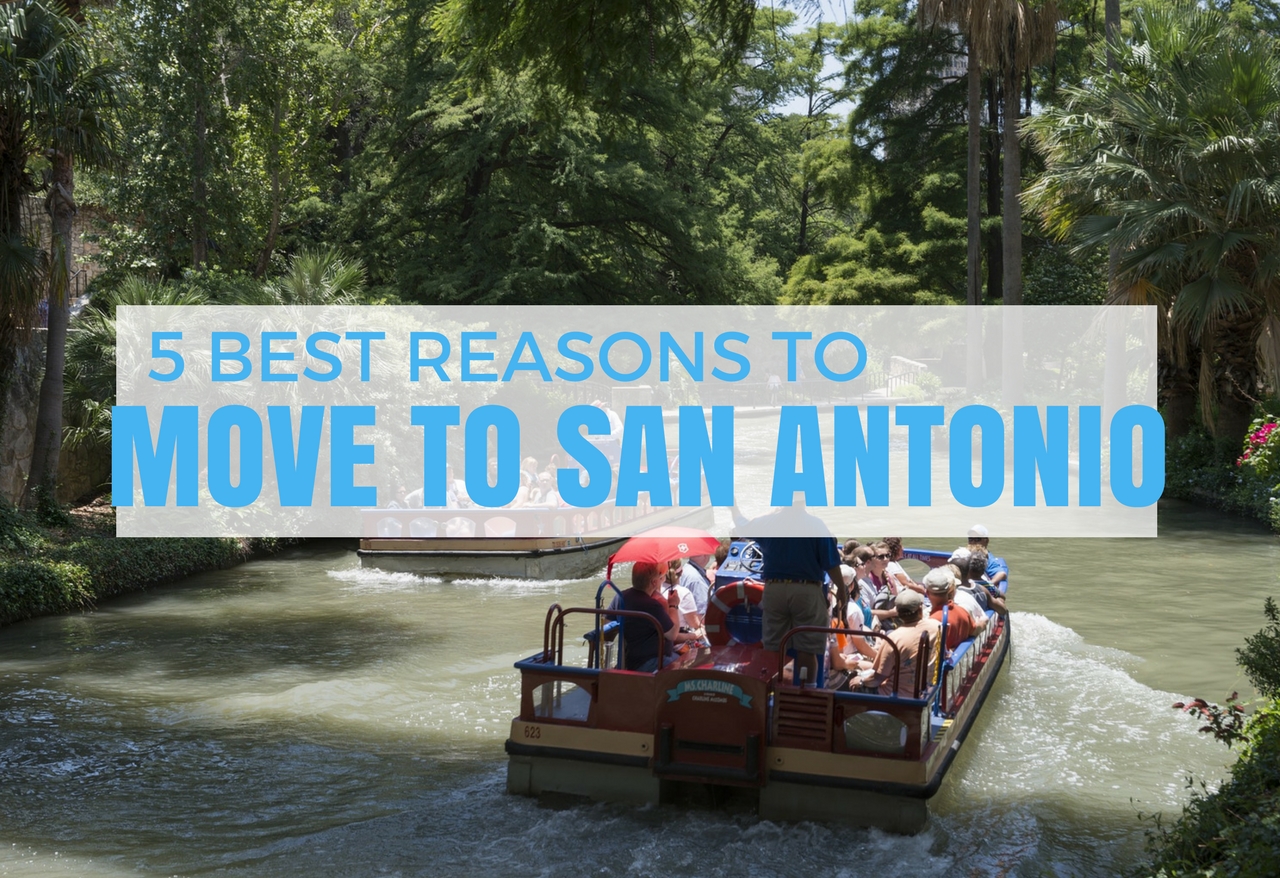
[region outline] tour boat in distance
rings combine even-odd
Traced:
[[[728,788],[754,804],[762,819],[807,820],[875,826],[899,833],[916,833],[928,822],[927,800],[937,792],[991,689],[1010,650],[1009,618],[989,612],[986,629],[947,653],[933,679],[924,679],[926,662],[919,662],[913,698],[827,689],[801,681],[788,683],[780,673],[790,639],[804,627],[787,633],[778,652],[766,652],[759,643],[761,586],[749,578],[759,567],[753,543],[735,542],[718,576],[708,613],[707,634],[713,645],[666,661],[653,674],[619,669],[609,639],[624,614],[652,620],[652,616],[604,609],[604,595],[618,589],[608,579],[599,587],[594,608],[548,608],[541,651],[515,664],[521,675],[521,705],[507,741],[509,792],[516,794],[568,793],[609,801],[653,803],[724,799]],[[908,549],[904,557],[935,567],[947,563],[948,553]],[[588,629],[583,648],[566,647],[566,630]]]
[[[533,507],[510,509],[371,508],[362,510],[363,530],[357,554],[362,567],[415,574],[454,577],[505,577],[540,580],[575,579],[597,575],[611,554],[636,531],[664,525],[711,526],[715,512],[709,507],[649,507],[643,501],[636,507],[615,507],[611,500],[592,509]]]

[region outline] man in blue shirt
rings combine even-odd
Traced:
[[[1007,562],[1002,558],[989,553],[989,533],[987,528],[980,524],[976,524],[968,530],[968,548],[971,553],[980,549],[988,552],[988,562],[985,577],[992,586],[999,587],[1002,582],[1008,579],[1009,570]]]
[[[763,554],[762,577],[764,581],[762,643],[767,650],[777,650],[786,632],[799,626],[831,627],[831,616],[824,587],[824,577],[828,576],[837,589],[839,619],[847,616],[848,593],[840,567],[841,557],[837,543],[821,520],[807,513],[802,502],[746,523],[743,530],[759,544]],[[827,652],[826,633],[804,632],[788,641],[796,652],[797,678],[816,682],[818,656]]]

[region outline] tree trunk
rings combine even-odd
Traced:
[[[994,71],[988,81],[988,109],[989,133],[986,158],[987,208],[986,215],[993,218],[1000,215],[1001,184],[1000,161],[1000,122],[998,84],[999,73]],[[987,296],[989,301],[1002,300],[1002,236],[999,229],[993,229],[988,233],[987,254]]]
[[[967,203],[967,304],[972,305],[981,305],[981,201],[980,182],[982,97],[981,92],[981,66],[976,52],[970,44],[968,55],[968,108]]]
[[[1114,70],[1117,63],[1114,48],[1120,44],[1121,29],[1120,4],[1119,0],[1105,0],[1104,13],[1106,42],[1107,46],[1106,55],[1108,68]]]
[[[51,250],[45,370],[40,389],[31,466],[22,500],[23,509],[33,509],[47,503],[56,503],[59,459],[61,450],[65,355],[70,305],[68,286],[72,262],[71,237],[75,213],[73,160],[70,154],[57,150],[52,159],[51,190],[48,201],[51,224]]]
[[[1005,74],[1004,93],[1002,244],[1003,248],[1003,300],[1006,305],[1022,305],[1022,242],[1020,188],[1021,167],[1019,133],[1019,76],[1011,58]]]
[[[1218,408],[1213,432],[1219,439],[1239,446],[1252,419],[1253,411],[1260,398],[1257,346],[1265,318],[1262,308],[1256,305],[1250,308],[1238,310],[1219,319],[1214,333],[1213,348],[1217,360],[1214,372],[1215,392]]]
[[[274,108],[272,126],[272,132],[268,155],[271,179],[271,212],[267,234],[253,274],[255,279],[260,279],[266,275],[279,235],[283,195],[281,184],[281,163],[279,146],[282,111],[282,100],[277,98]]]
[[[208,256],[208,221],[207,188],[205,176],[207,127],[204,107],[198,102],[195,110],[192,161],[192,196],[193,200],[192,223],[192,267],[198,270],[205,266]]]

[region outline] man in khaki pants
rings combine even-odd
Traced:
[[[763,553],[762,577],[764,581],[762,641],[766,649],[776,651],[789,629],[802,626],[831,627],[831,616],[824,586],[824,577],[828,576],[837,590],[839,618],[847,617],[848,593],[840,567],[841,559],[838,545],[821,520],[808,514],[802,503],[750,521],[743,530],[755,539]],[[788,641],[796,651],[797,678],[816,682],[818,656],[827,652],[827,634],[805,631]]]

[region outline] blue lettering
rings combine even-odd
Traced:
[[[1129,405],[1118,410],[1110,422],[1110,480],[1112,495],[1123,505],[1129,507],[1145,507],[1156,503],[1163,492],[1165,480],[1165,425],[1157,409],[1142,405]],[[1141,486],[1133,483],[1133,432],[1136,427],[1142,430]]]
[[[949,472],[951,493],[958,502],[968,507],[983,507],[992,505],[1001,497],[1004,485],[1004,424],[1000,413],[989,406],[969,405],[956,410],[950,423],[950,451]],[[980,430],[982,443],[981,472],[981,484],[973,485],[972,478],[973,432],[975,427]]]
[[[303,372],[304,376],[313,381],[328,381],[336,379],[340,376],[342,369],[341,359],[333,353],[322,351],[318,346],[319,342],[326,341],[336,345],[341,340],[339,335],[333,332],[321,331],[309,335],[306,344],[306,351],[309,356],[330,365],[329,372],[323,373],[313,370],[309,365]]]
[[[652,506],[672,506],[670,479],[666,451],[665,432],[661,406],[627,406],[624,413],[624,423],[616,499],[617,506],[637,506],[639,492],[647,492]],[[641,443],[645,446],[645,471],[641,471]],[[607,369],[602,355],[602,368]]]
[[[465,447],[465,480],[469,496],[477,505],[491,508],[504,506],[514,499],[520,486],[520,424],[514,412],[502,405],[484,405],[473,410],[467,418],[464,435]],[[488,480],[488,440],[490,428],[496,430],[496,482],[491,486]]]
[[[559,367],[555,370],[555,375],[562,380],[573,382],[583,381],[589,378],[595,368],[592,359],[584,353],[569,348],[569,341],[580,341],[590,345],[593,336],[585,332],[575,331],[562,334],[557,343],[557,352],[566,359],[580,364],[583,368],[576,372],[571,372]]]
[[[380,331],[373,332],[369,331],[354,332],[350,331],[345,333],[345,338],[349,340],[358,340],[360,344],[360,357],[361,369],[360,378],[361,382],[368,382],[370,378],[371,341],[385,339],[385,333]]]
[[[865,368],[867,357],[865,345],[859,337],[851,333],[843,331],[837,331],[826,335],[819,341],[815,349],[815,365],[822,376],[830,381],[842,382],[851,380],[859,376]],[[833,341],[844,340],[852,344],[858,356],[858,363],[851,369],[842,373],[835,372],[826,365],[825,354],[827,348]]]
[[[780,420],[770,503],[775,506],[792,506],[796,492],[803,492],[808,506],[827,506],[827,493],[817,410],[816,406],[782,406]],[[797,443],[798,434],[802,470],[796,471]]]
[[[354,465],[374,463],[375,449],[372,444],[356,444],[354,440],[354,427],[359,426],[371,426],[376,424],[376,406],[333,406],[331,410],[330,497],[330,506],[348,506],[371,507],[377,506],[377,488],[373,486],[354,486]]]
[[[226,405],[215,410],[208,421],[208,489],[213,500],[224,507],[237,508],[246,506],[256,501],[262,489],[262,475],[263,432],[260,417],[253,409],[242,405]],[[235,427],[239,435],[239,485],[233,485],[231,481],[231,447],[230,432]],[[264,372],[269,367],[264,356]]]
[[[709,435],[702,406],[680,406],[679,411],[679,501],[681,506],[699,506],[702,501],[702,481],[705,473],[709,505],[730,506],[734,504],[734,410],[732,406],[713,406],[711,410],[711,432],[717,437],[713,443]]]
[[[652,360],[651,350],[646,340],[638,334],[630,331],[612,333],[602,343],[599,354],[600,364],[603,372],[613,380],[623,382],[636,380],[647,372]],[[609,355],[614,345],[623,341],[629,341],[636,345],[640,354],[640,363],[638,367],[629,372],[623,373],[614,369],[609,359]]]
[[[213,332],[211,345],[212,357],[212,381],[217,382],[239,381],[248,378],[253,370],[247,355],[250,345],[249,338],[242,332]],[[237,373],[225,374],[222,370],[223,360],[231,360],[239,363],[241,368]],[[223,351],[223,341],[234,341],[240,346],[237,351]]]
[[[725,360],[737,364],[739,368],[736,372],[729,372],[717,367],[712,370],[712,376],[721,381],[733,382],[745,379],[750,374],[750,363],[745,354],[729,350],[727,346],[728,342],[735,341],[745,344],[749,341],[749,337],[746,333],[735,331],[731,331],[718,334],[713,345],[716,354]]]
[[[1038,407],[1030,406],[1014,406],[1014,506],[1035,506],[1037,501],[1036,488],[1036,474],[1038,469],[1046,506],[1068,506],[1069,450],[1069,416],[1067,406],[1050,406],[1046,408],[1046,421],[1047,435],[1042,430]]]
[[[931,482],[932,428],[943,424],[945,420],[945,409],[941,406],[906,406],[898,405],[895,414],[895,423],[899,426],[908,426],[908,506],[931,506]]]
[[[612,486],[612,472],[607,456],[580,431],[585,426],[589,435],[606,436],[610,434],[609,418],[602,410],[590,405],[576,405],[568,408],[560,416],[557,426],[557,436],[561,447],[568,455],[582,464],[588,477],[587,485],[581,483],[582,470],[572,467],[557,468],[557,490],[564,502],[577,507],[591,507],[606,501]]]
[[[506,382],[511,380],[514,373],[518,371],[535,371],[539,373],[543,381],[549,383],[552,379],[543,356],[532,333],[527,331],[521,333],[501,381]],[[529,362],[521,362],[520,358],[527,349],[533,359]]]
[[[460,406],[412,406],[411,411],[411,424],[423,427],[423,505],[428,506],[447,506],[447,427],[460,424]]]
[[[1079,506],[1084,507],[1096,507],[1101,505],[1101,406],[1081,406],[1079,412]]]
[[[450,354],[450,340],[444,335],[437,332],[412,332],[410,336],[410,382],[419,382],[421,367],[431,367],[440,381],[447,382],[451,380],[443,367]],[[434,357],[426,357],[422,356],[421,346],[423,341],[431,341],[440,345],[440,353]]]
[[[276,340],[291,340],[297,338],[297,333],[292,331],[281,331],[277,332],[263,331],[261,335],[262,359],[262,382],[297,382],[297,373],[273,373],[270,365],[275,362],[289,362],[294,360],[294,354],[290,351],[272,352],[271,343]],[[259,418],[258,425],[261,431],[261,422]]]
[[[797,340],[807,340],[812,338],[812,333],[807,331],[776,331],[772,333],[773,340],[787,340],[787,380],[794,383],[797,379]]]
[[[694,349],[692,360],[676,342],[670,332],[662,331],[659,336],[660,352],[660,381],[669,381],[670,359],[673,353],[692,380],[700,382],[704,380],[704,332],[694,332]]]
[[[196,506],[198,502],[198,406],[163,406],[159,434],[153,447],[146,406],[112,406],[112,462],[113,506],[133,507],[134,471],[134,453],[136,449],[139,476],[145,506],[166,506],[171,473],[176,469],[176,501],[178,506]]]
[[[269,406],[267,410],[280,506],[295,506],[308,507],[312,505],[324,413],[324,406],[302,406],[296,456],[295,456],[291,407],[286,406]]]
[[[497,382],[498,378],[497,373],[476,373],[472,371],[471,366],[473,362],[486,362],[495,360],[495,354],[490,351],[473,351],[471,347],[473,341],[490,340],[496,340],[497,334],[493,331],[461,332],[461,381]]]
[[[865,437],[857,406],[835,406],[834,413],[835,456],[834,461],[834,502],[836,506],[857,506],[856,489],[857,477],[861,476],[863,494],[868,506],[889,506],[889,410],[887,406],[868,406],[867,411],[867,427]]]

